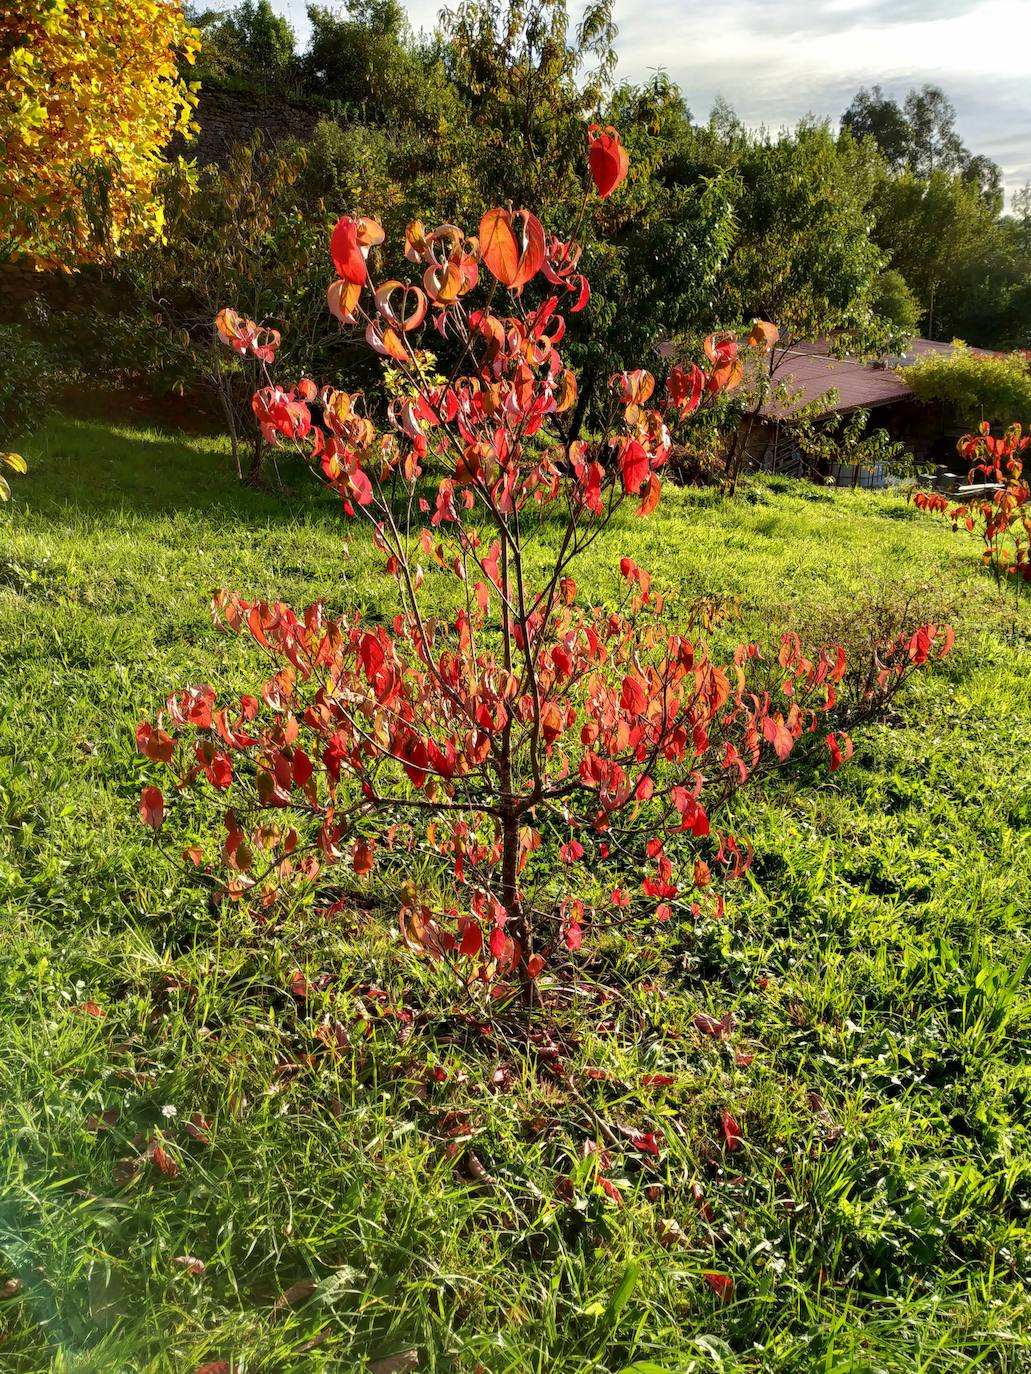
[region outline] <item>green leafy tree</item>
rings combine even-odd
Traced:
[[[255,485],[261,480],[266,448],[252,412],[251,398],[258,383],[260,359],[232,355],[219,343],[211,322],[228,301],[236,301],[264,326],[282,333],[281,357],[298,376],[326,357],[337,336],[325,308],[325,275],[319,266],[331,222],[329,212],[317,205],[302,210],[296,186],[304,155],[296,148],[265,149],[258,135],[249,143],[236,146],[226,168],[205,168],[196,187],[177,177],[165,189],[170,223],[167,243],[136,254],[122,268],[127,297],[136,302],[149,328],[140,330],[137,318],[129,321],[138,366],[169,391],[205,388],[219,405],[231,443],[237,474]]]
[[[201,9],[191,11],[191,16],[202,37],[200,68],[202,75],[237,79],[261,88],[274,88],[289,84],[296,75],[295,33],[288,20],[274,11],[269,0],[243,0],[229,11]]]
[[[870,295],[870,306],[876,317],[884,321],[901,336],[908,337],[917,334],[922,313],[920,303],[900,272],[889,268],[880,272],[872,284]]]
[[[1010,423],[1015,417],[1024,425],[1031,421],[1031,370],[1026,356],[1020,354],[998,355],[976,353],[960,344],[950,355],[931,355],[901,370],[901,374],[919,400],[944,402],[964,422],[974,424],[984,421],[994,424]]]
[[[893,440],[885,428],[869,429],[870,410],[861,408],[844,415],[840,413],[824,419],[805,418],[791,425],[793,438],[802,452],[828,472],[836,465],[847,471],[851,468],[852,486],[859,486],[862,472],[879,468],[892,473],[911,473],[913,469],[913,456],[902,441]]]
[[[886,95],[880,85],[875,85],[870,89],[864,88],[859,91],[842,117],[841,124],[857,140],[871,138],[892,171],[899,172],[909,164],[911,149],[911,131],[909,123],[897,101]]]
[[[313,3],[306,8],[312,34],[301,64],[306,90],[341,105],[348,121],[392,126],[416,125],[429,134],[460,115],[438,56],[433,47],[414,40],[404,7],[396,0],[350,0],[344,13]]]
[[[926,181],[910,173],[882,180],[878,195],[877,239],[888,255],[891,267],[901,273],[921,303],[928,338],[949,337],[963,330],[973,308],[972,291],[980,284],[1007,273],[1006,248],[997,217],[975,187],[945,170],[935,170]]]
[[[857,143],[848,133],[836,140],[827,121],[805,120],[790,134],[759,136],[734,163],[743,187],[736,209],[735,242],[722,285],[725,293],[723,316],[729,324],[758,317],[775,322],[783,340],[810,339],[842,332],[867,333],[873,323],[871,296],[884,257],[870,237],[874,216],[874,198],[880,175],[879,161],[867,143]]]

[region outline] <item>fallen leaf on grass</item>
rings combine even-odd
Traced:
[[[233,1374],[233,1368],[228,1361],[220,1360],[207,1363],[201,1366],[196,1367],[194,1374]]]
[[[660,1221],[658,1229],[658,1239],[660,1244],[668,1249],[676,1245],[689,1243],[687,1235],[675,1220],[668,1219]]]
[[[636,1128],[617,1123],[617,1130],[629,1140],[632,1147],[641,1152],[657,1156],[659,1152],[659,1145],[662,1138],[661,1134],[653,1131],[643,1132]]]
[[[618,1205],[622,1205],[622,1195],[616,1186],[609,1180],[603,1177],[599,1177],[597,1181],[612,1201]]]
[[[202,1276],[206,1271],[206,1265],[202,1260],[194,1256],[186,1255],[182,1255],[173,1258],[172,1263],[187,1270],[191,1274],[195,1276]]]
[[[282,1293],[273,1306],[273,1312],[278,1312],[287,1307],[294,1307],[299,1305],[310,1298],[318,1287],[318,1281],[311,1278],[305,1278],[297,1281]]]
[[[725,1274],[713,1271],[703,1271],[703,1278],[709,1287],[723,1303],[730,1301],[733,1290],[733,1281],[731,1277]]]
[[[464,1162],[467,1171],[472,1178],[478,1182],[490,1185],[495,1181],[493,1177],[475,1154],[467,1150]]]
[[[84,1129],[94,1133],[108,1130],[118,1122],[119,1114],[117,1109],[109,1109],[101,1114],[89,1116],[84,1124]]]
[[[73,1009],[95,1018],[104,1018],[106,1014],[105,1010],[94,1001],[86,1001]]]
[[[700,1214],[706,1222],[712,1223],[714,1219],[714,1214],[711,1206],[705,1198],[704,1191],[701,1183],[696,1180],[692,1183],[691,1188],[693,1198],[698,1205]]]
[[[200,1112],[194,1112],[184,1124],[185,1131],[193,1140],[203,1143],[207,1143],[210,1124]]]
[[[744,1141],[738,1123],[728,1110],[722,1109],[720,1115],[721,1129],[727,1151],[733,1152],[739,1149]]]
[[[843,1133],[843,1128],[836,1123],[830,1113],[822,1097],[819,1093],[812,1091],[807,1094],[807,1099],[810,1109],[827,1129],[827,1142],[833,1142],[839,1139]]]
[[[697,1013],[693,1019],[694,1026],[703,1034],[715,1037],[724,1041],[735,1028],[738,1022],[732,1011],[727,1013],[721,1020],[704,1013]]]
[[[156,1167],[164,1176],[172,1178],[176,1177],[179,1171],[177,1163],[164,1149],[160,1143],[154,1142],[149,1148],[147,1153]]]
[[[410,1349],[374,1361],[368,1366],[369,1374],[405,1374],[409,1371],[417,1370],[419,1365],[419,1357],[417,1349]]]

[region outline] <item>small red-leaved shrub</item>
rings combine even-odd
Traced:
[[[1031,440],[1031,435],[1023,435],[1019,424],[1011,425],[1001,438],[992,437],[988,422],[982,422],[977,433],[964,436],[959,442],[958,450],[971,464],[969,481],[996,487],[975,499],[956,505],[941,493],[917,492],[912,499],[919,508],[949,518],[954,529],[964,528],[978,537],[982,544],[982,563],[990,568],[997,582],[1012,578],[1017,589],[1031,580],[1031,487],[1024,474],[1023,455]]]
[[[578,244],[557,239],[527,210],[493,209],[484,214],[475,238],[452,226],[409,225],[404,248],[417,280],[373,282],[368,256],[384,235],[369,218],[343,217],[332,234],[329,308],[345,324],[361,327],[371,348],[391,361],[394,397],[382,427],[364,410],[362,396],[304,379],[285,389],[268,376],[253,405],[267,439],[295,443],[341,499],[346,516],[364,521],[398,594],[398,613],[385,624],[219,593],[216,623],[255,642],[269,659],[269,676],[254,692],[229,703],[204,684],[171,694],[162,713],[137,731],[140,751],[170,771],[172,793],[197,793],[185,811],[209,838],[186,855],[233,897],[268,915],[306,894],[341,865],[364,879],[381,867],[398,879],[400,930],[411,951],[449,966],[469,988],[524,989],[598,928],[721,910],[716,882],[746,869],[748,846],[713,825],[714,809],[757,773],[786,759],[804,736],[819,737],[836,769],[852,743],[828,724],[846,659],[832,645],[805,650],[796,635],[785,635],[771,660],[746,643],[721,664],[677,627],[649,575],[629,554],[620,559],[611,606],[584,605],[571,569],[624,507],[646,519],[660,500],[671,425],[696,413],[741,376],[738,343],[727,336],[708,341],[709,368],[674,368],[662,394],[643,369],[614,376],[607,424],[590,445],[563,437],[577,382],[559,354],[566,319],[589,299]],[[216,323],[225,343],[271,367],[279,338],[226,309]],[[600,194],[613,192],[627,172],[615,132],[591,130],[590,167]],[[143,822],[158,829],[180,804],[150,785],[140,801]],[[445,377],[420,342],[427,326],[443,338],[454,360]],[[936,629],[923,627],[906,662],[945,649]],[[766,349],[776,331],[759,324],[745,348]],[[428,869],[434,880],[425,890],[411,875]]]

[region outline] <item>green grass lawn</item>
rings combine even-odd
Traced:
[[[0,519],[0,1370],[183,1374],[217,1360],[241,1374],[409,1369],[513,1374],[810,1371],[862,1374],[1031,1369],[1029,1098],[1031,1094],[1031,610],[1017,613],[978,567],[973,547],[895,497],[757,480],[735,499],[669,489],[651,521],[621,520],[578,572],[599,600],[615,594],[619,554],[630,552],[680,606],[714,593],[742,599],[734,637],[771,639],[782,626],[813,634],[873,603],[909,595],[957,627],[954,656],[915,682],[890,719],[859,734],[855,758],[837,774],[789,771],[739,800],[734,821],[756,844],[752,872],[728,891],[726,919],[647,932],[588,953],[563,1024],[564,1079],[454,1017],[454,995],[402,952],[387,885],[361,890],[333,917],[300,914],[272,927],[213,907],[162,860],[137,823],[138,788],[154,769],[134,751],[133,727],[175,686],[251,687],[256,679],[245,645],[211,629],[207,599],[215,587],[385,614],[393,591],[367,546],[301,468],[283,464],[286,495],[237,490],[219,441],[58,418],[22,447],[32,467]],[[610,1148],[619,1207],[595,1183],[585,1141]],[[735,1011],[739,1024],[726,1045],[697,1031],[694,1015]],[[621,1125],[662,1132],[658,1156],[634,1151]],[[728,1155],[718,1128],[723,1108],[740,1123],[744,1146]],[[289,992],[295,968],[316,984],[306,1002]],[[720,1301],[704,1271],[732,1277],[730,1301]],[[170,1166],[140,1157],[160,1133]],[[340,1027],[334,1052],[316,1032]]]

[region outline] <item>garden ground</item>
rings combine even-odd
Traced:
[[[654,518],[618,520],[579,577],[600,600],[616,596],[618,556],[629,551],[682,608],[708,596],[740,598],[741,623],[719,629],[721,641],[860,625],[877,605],[908,599],[957,628],[954,655],[913,683],[888,720],[858,733],[856,755],[840,772],[788,771],[738,801],[734,822],[756,845],[752,871],[727,892],[727,916],[594,941],[554,1027],[561,1062],[461,1019],[452,991],[401,949],[390,882],[353,883],[340,905],[262,927],[234,908],[218,912],[141,834],[136,802],[153,768],[135,752],[133,729],[173,688],[200,681],[249,690],[257,679],[246,646],[211,629],[207,597],[213,588],[385,614],[392,591],[363,537],[345,528],[337,504],[289,459],[281,465],[286,495],[238,490],[220,440],[58,417],[23,447],[30,466],[0,531],[0,1248],[0,1367],[12,1373],[173,1374],[222,1360],[239,1374],[412,1369],[494,1374],[724,1371],[898,1374],[1029,1369],[1031,964],[1031,623],[979,568],[971,546],[891,494],[845,493],[757,479],[735,499],[667,488]],[[727,1039],[700,1031],[696,1015],[738,1019]],[[607,1193],[587,1141],[610,1152]],[[740,1126],[740,1148],[728,1151],[723,1111]]]

